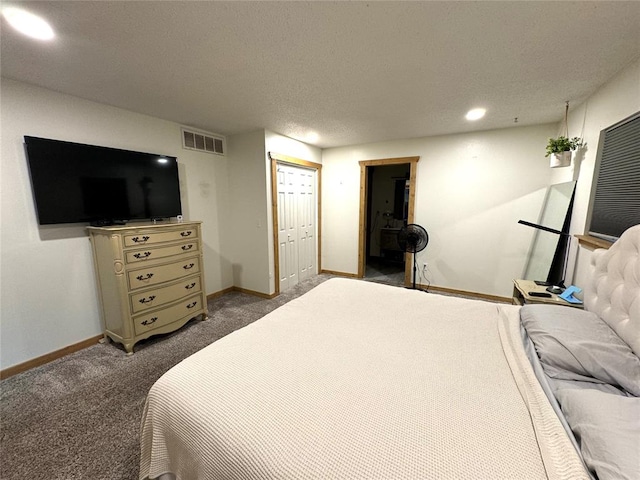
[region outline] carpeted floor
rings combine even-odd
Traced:
[[[210,319],[206,321],[193,320],[173,334],[153,338],[137,343],[134,356],[126,356],[124,350],[111,344],[98,344],[50,363],[9,378],[0,383],[0,480],[83,479],[127,480],[139,478],[139,427],[146,395],[153,383],[165,372],[185,358],[230,333],[251,323],[333,276],[321,273],[270,300],[235,292],[209,302]],[[393,283],[394,279],[381,274],[367,280]]]
[[[323,274],[304,282],[271,300],[234,292],[209,302],[210,319],[206,321],[192,321],[172,334],[137,343],[135,355],[126,356],[123,350],[108,344],[99,344],[0,382],[0,480],[51,479],[137,479],[139,469],[139,428],[145,398],[150,387],[162,374],[188,356],[224,336],[251,323],[331,277]]]

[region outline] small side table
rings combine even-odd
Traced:
[[[380,249],[383,257],[384,257],[388,260],[392,260],[401,262],[404,261],[404,250],[400,246],[398,242],[398,234],[401,229],[383,227],[380,231]]]
[[[547,304],[574,307],[582,309],[584,304],[574,304],[566,301],[555,294],[550,294],[550,297],[540,297],[530,295],[530,292],[548,293],[545,286],[541,286],[530,280],[517,279],[513,281],[514,287],[513,289],[512,304],[516,305],[535,304]]]

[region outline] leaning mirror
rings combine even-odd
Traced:
[[[544,200],[540,210],[539,218],[534,222],[520,222],[535,228],[526,264],[523,279],[543,281],[553,284],[561,283],[564,278],[564,272],[566,257],[567,235],[571,217],[571,213],[576,182],[570,181],[549,186]],[[564,232],[564,234],[554,233],[553,231]]]

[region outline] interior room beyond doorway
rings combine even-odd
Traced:
[[[367,226],[365,279],[375,281],[397,285],[403,285],[405,276],[405,255],[397,241],[399,229],[407,224],[410,188],[410,164],[403,164],[372,166],[368,167]]]

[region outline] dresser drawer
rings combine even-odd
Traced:
[[[132,270],[127,273],[129,284],[131,290],[147,287],[174,280],[200,272],[200,259],[197,257],[191,257],[167,264]]]
[[[203,319],[207,319],[207,306],[200,221],[139,223],[121,226],[89,227],[104,327],[104,335],[121,344],[128,354],[132,354],[136,343],[152,335],[169,333],[179,328],[192,318],[202,315]]]
[[[164,326],[178,320],[195,316],[203,312],[204,305],[203,294],[198,294],[182,301],[174,305],[162,310],[151,312],[134,317],[134,324],[135,334],[139,335],[150,330]]]
[[[183,229],[167,231],[160,231],[156,232],[152,231],[147,231],[143,233],[130,234],[124,235],[124,243],[125,247],[129,247],[143,245],[150,245],[173,241],[194,239],[198,237],[198,228],[188,227]]]
[[[199,275],[185,279],[180,282],[153,290],[130,295],[131,310],[134,314],[173,302],[181,298],[202,291],[201,283]]]
[[[127,263],[132,263],[163,258],[188,253],[197,252],[199,249],[199,245],[197,241],[192,241],[190,242],[184,242],[179,244],[162,247],[157,247],[126,252],[125,257]]]

